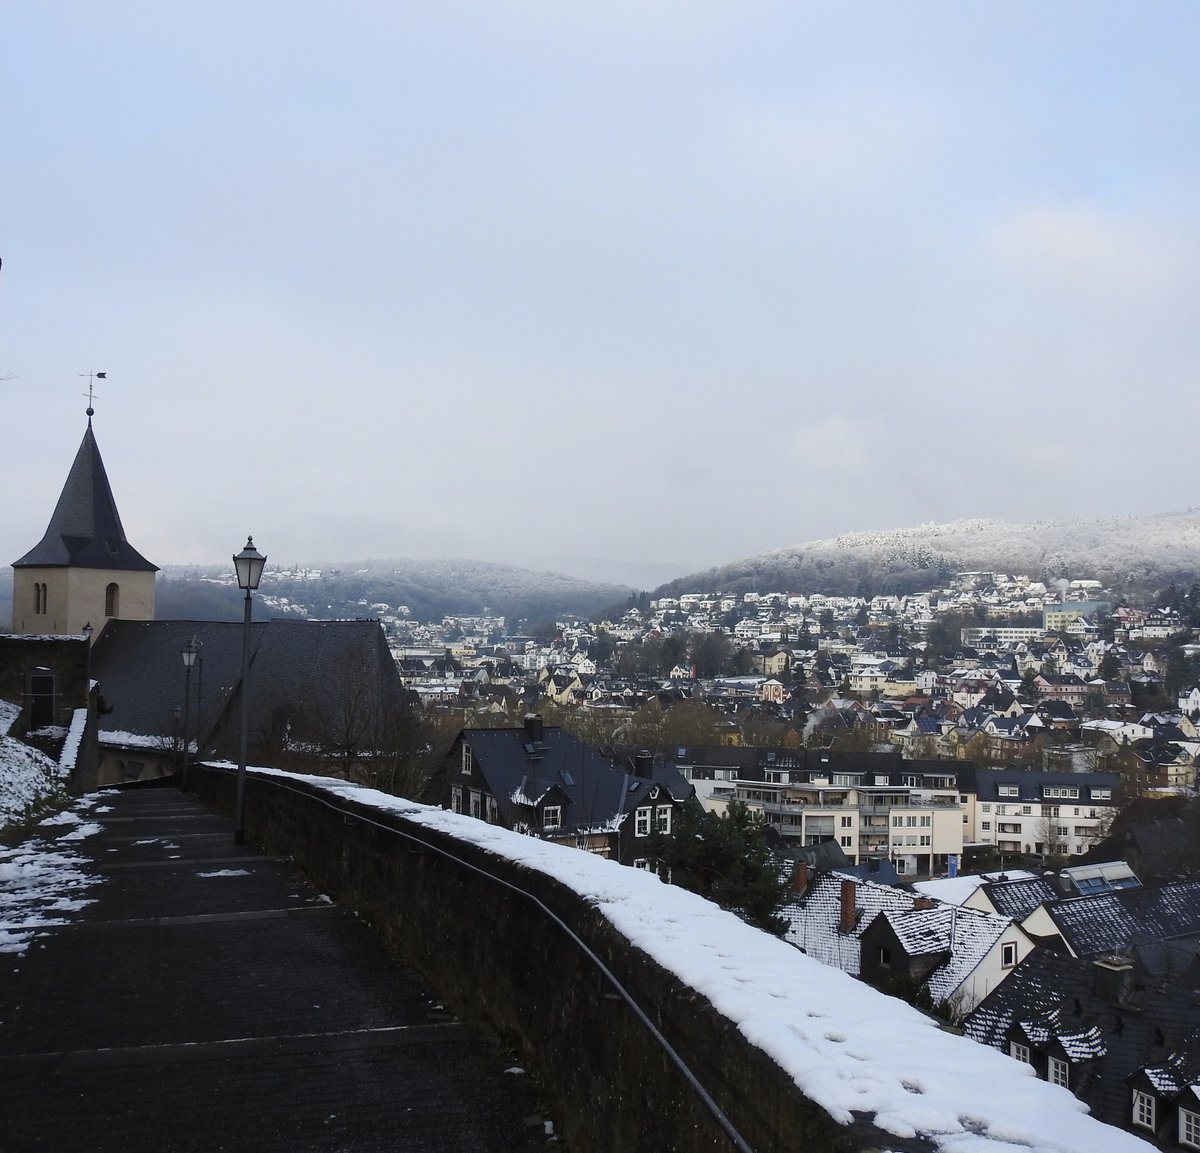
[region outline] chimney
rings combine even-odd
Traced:
[[[653,761],[653,757],[650,751],[646,750],[640,750],[635,757],[635,776],[645,779],[652,779]]]
[[[1133,969],[1132,959],[1116,953],[1098,956],[1093,963],[1093,995],[1110,1003],[1119,1003],[1129,990]]]
[[[802,897],[806,892],[809,886],[809,869],[807,861],[797,861],[793,874],[792,885],[793,892]]]
[[[849,934],[855,929],[857,921],[856,896],[856,884],[854,880],[849,878],[842,878],[841,885],[839,932]]]
[[[529,742],[534,743],[541,743],[543,738],[543,720],[540,714],[530,713],[524,717],[524,726]]]
[[[934,908],[934,902],[932,898],[923,895],[915,897],[912,907],[912,911],[924,911]]]

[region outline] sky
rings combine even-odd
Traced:
[[[58,0],[12,7],[0,19],[0,424],[9,501],[0,525],[0,562],[11,563],[39,541],[86,424],[88,373],[97,371],[94,427],[130,542],[156,564],[224,564],[250,533],[272,563],[317,563],[387,557],[462,557],[610,576],[625,566],[655,566],[667,576],[838,533],[982,517],[1019,521],[1176,512],[1196,503],[1197,477],[1187,431],[1200,424],[1200,184],[1195,62],[1200,51],[1200,7],[1189,0],[1055,2],[590,0],[201,4]]]

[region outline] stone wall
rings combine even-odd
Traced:
[[[38,668],[50,670],[55,676],[55,724],[65,727],[69,725],[73,711],[87,706],[89,696],[90,644],[86,637],[0,634],[0,699],[25,707],[29,673]]]
[[[716,1153],[736,1148],[645,1027],[571,937],[572,932],[596,954],[659,1028],[755,1153],[835,1153],[881,1149],[925,1151],[928,1144],[885,1136],[868,1123],[839,1126],[702,997],[621,937],[597,911],[555,879],[403,818],[334,796],[308,781],[248,773],[246,785],[246,841],[293,858],[324,891],[371,922],[397,957],[420,971],[455,1014],[484,1024],[501,1036],[538,1075],[569,1147],[577,1153]],[[210,804],[229,810],[234,798],[235,772],[201,765],[194,767],[194,789]]]

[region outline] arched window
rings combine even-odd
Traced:
[[[111,583],[106,587],[105,600],[105,617],[114,617],[118,616],[119,610],[119,586],[115,583]]]

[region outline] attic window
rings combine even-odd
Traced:
[[[1135,1127],[1148,1129],[1152,1131],[1156,1130],[1156,1099],[1151,1095],[1141,1091],[1134,1091],[1133,1095],[1132,1116],[1132,1123]]]

